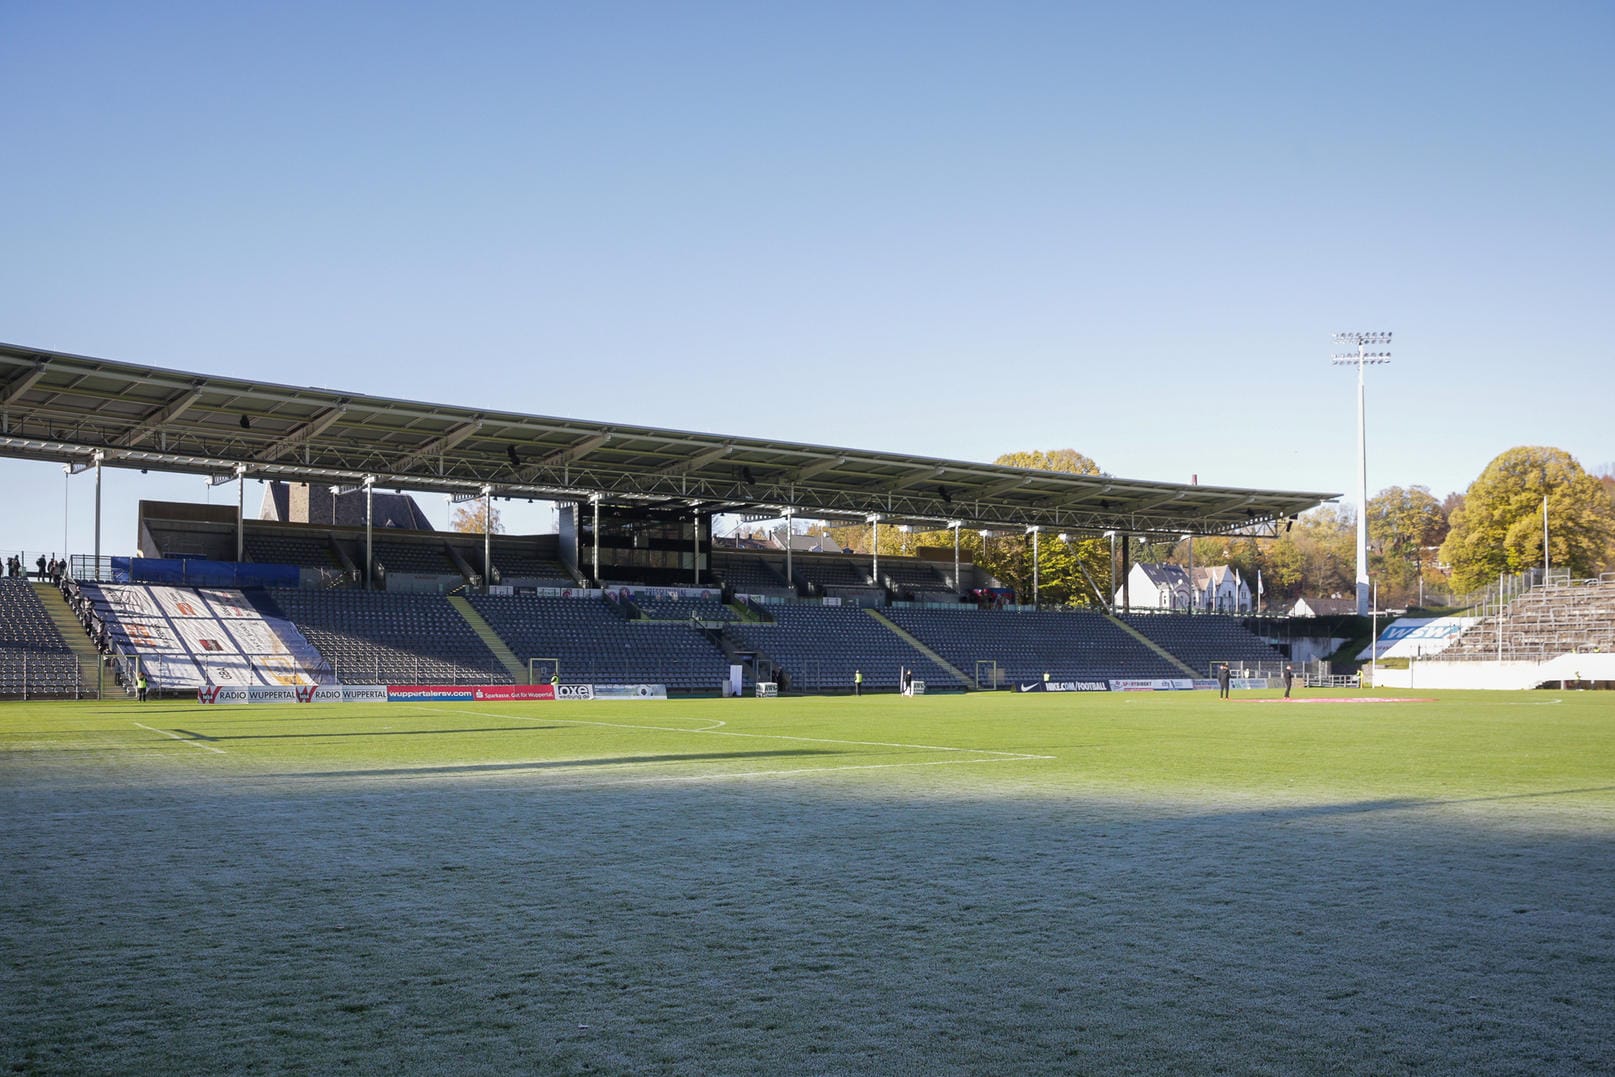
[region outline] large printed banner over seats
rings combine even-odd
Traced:
[[[288,620],[264,616],[238,591],[216,588],[194,589],[164,585],[84,584],[80,588],[105,628],[109,643],[118,651],[138,658],[152,688],[164,690],[225,686],[233,687],[313,685],[324,663],[318,652]]]

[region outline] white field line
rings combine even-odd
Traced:
[[[1057,756],[899,742],[879,742],[730,731],[710,726],[699,729],[561,718],[546,715],[539,717],[480,711],[456,711],[443,708],[430,708],[442,713],[457,714],[471,713],[479,716],[632,730],[697,734],[801,743],[902,749],[954,753],[983,758],[951,759],[920,763],[855,764],[786,770],[745,772],[721,777],[740,778],[817,774],[846,770],[889,769],[924,766],[963,765],[1056,759]],[[686,777],[650,778],[645,781],[710,781],[713,775]]]
[[[193,747],[214,752],[218,754],[227,754],[222,749],[188,738],[184,737],[172,732],[154,728],[138,722],[131,723],[138,727],[181,742]]]

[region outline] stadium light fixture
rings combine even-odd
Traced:
[[[1334,365],[1355,365],[1357,369],[1358,469],[1358,487],[1359,497],[1356,542],[1356,612],[1360,616],[1369,614],[1370,598],[1367,552],[1367,493],[1364,371],[1365,365],[1389,363],[1391,357],[1389,351],[1369,352],[1368,347],[1389,347],[1393,333],[1386,331],[1346,331],[1336,333],[1333,338],[1336,343],[1356,347],[1356,353],[1337,354],[1332,357]]]

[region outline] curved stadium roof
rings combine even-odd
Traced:
[[[1115,529],[1134,534],[1272,532],[1278,522],[1340,495],[1163,483],[1043,471],[972,462],[407,401],[314,387],[302,388],[111,361],[0,343],[0,455],[77,464],[90,464],[98,453],[107,466],[332,484],[359,484],[370,476],[378,486],[473,495],[490,488],[492,495],[671,507],[774,518],[783,515],[860,519],[870,515],[921,527],[1026,528],[1089,534]]]

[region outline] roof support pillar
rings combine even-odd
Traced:
[[[595,493],[590,495],[593,506],[593,538],[592,561],[592,572],[595,587],[601,587],[600,568],[600,493]]]
[[[490,593],[492,572],[491,551],[491,530],[492,524],[491,511],[491,484],[486,484],[482,486],[484,517],[484,555],[483,578],[483,591],[485,595]]]
[[[373,524],[373,487],[375,476],[366,475],[363,481],[365,492],[365,589],[371,591],[374,587]],[[333,527],[335,523],[335,510],[333,501]]]
[[[98,581],[104,578],[101,572],[102,502],[102,467],[104,455],[101,451],[96,451],[93,456],[95,472],[94,523],[94,579]]]
[[[238,564],[244,559],[244,490],[246,467],[238,464],[235,469],[238,488],[238,506],[236,526],[236,560]]]
[[[1032,568],[1033,602],[1034,609],[1038,609],[1040,597],[1039,582],[1039,546],[1040,528],[1035,525],[1028,528],[1032,536]]]

